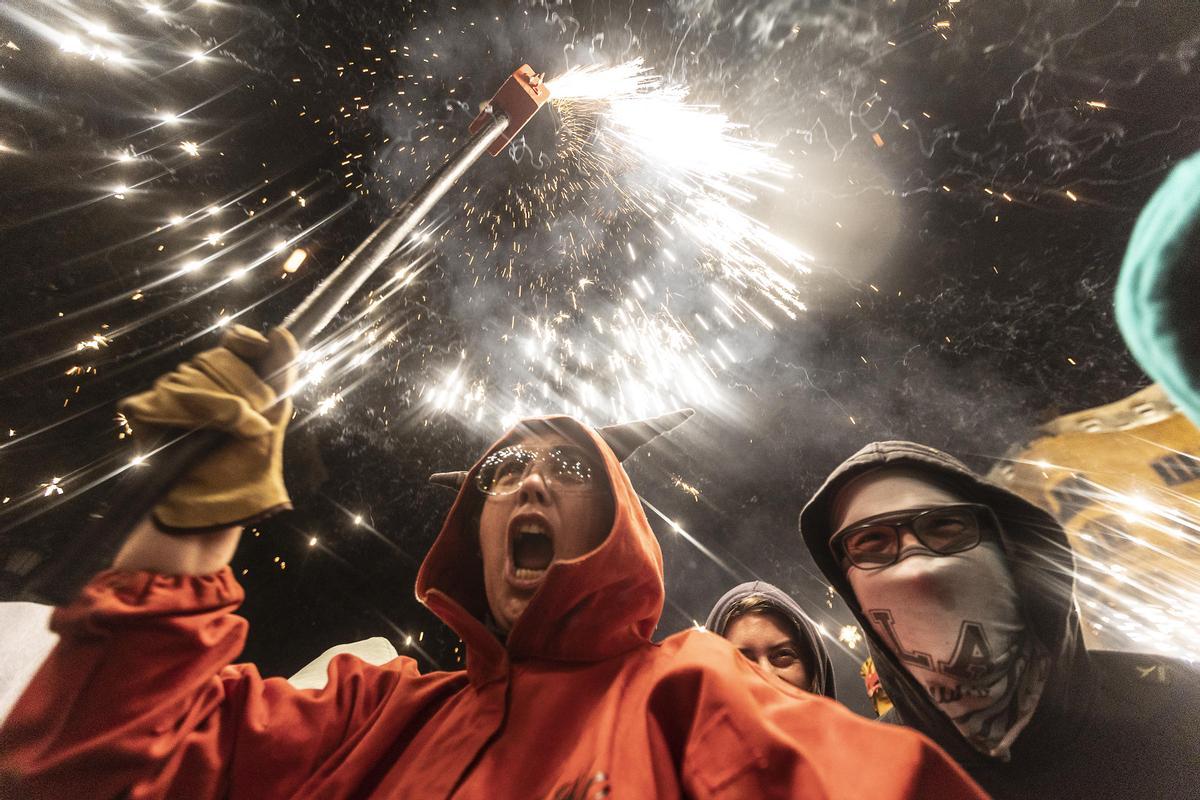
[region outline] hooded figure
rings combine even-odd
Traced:
[[[731,623],[749,616],[773,614],[788,624],[784,631],[791,643],[800,650],[798,655],[803,667],[803,677],[808,691],[836,699],[832,662],[819,632],[814,624],[791,597],[773,585],[762,581],[752,581],[733,587],[720,598],[711,610],[705,623],[705,629],[728,639]],[[771,653],[763,653],[773,667],[776,660]],[[780,672],[781,677],[788,681],[787,676]]]
[[[417,577],[416,596],[463,639],[466,670],[420,674],[415,661],[403,656],[377,667],[345,653],[331,659],[325,688],[300,690],[279,678],[262,679],[252,664],[231,665],[245,641],[246,622],[233,614],[243,595],[229,568],[198,577],[110,571],[93,580],[74,604],[56,611],[53,625],[63,638],[0,733],[0,787],[25,796],[243,798],[681,798],[980,798],[982,793],[957,765],[918,733],[865,720],[833,702],[768,679],[721,638],[694,629],[651,642],[665,600],[661,551],[631,484],[610,447],[596,432],[567,417],[528,421],[501,439],[469,473]],[[531,492],[539,471],[495,471],[497,451],[521,445],[528,431],[549,428],[590,453],[588,464],[559,462],[555,476],[567,481],[581,469],[609,499],[608,524],[598,545],[581,555],[533,568],[547,527],[555,550],[574,522],[548,507],[541,533],[517,511],[508,524],[513,574],[523,586],[522,569],[538,572],[538,585],[510,626],[488,574],[489,501],[482,494],[497,481],[519,478]]]
[[[1088,651],[1084,646],[1074,591],[1074,560],[1064,531],[1048,512],[980,477],[946,453],[910,442],[877,442],[862,449],[836,469],[799,515],[802,536],[813,558],[858,619],[866,635],[882,685],[896,707],[883,719],[915,728],[934,739],[996,798],[1168,798],[1194,796],[1200,783],[1200,673],[1181,662],[1159,656],[1122,652]],[[945,545],[957,529],[951,517],[943,525],[936,518],[954,503],[981,504],[967,509],[983,520],[976,544],[966,549]],[[849,563],[844,537],[853,532],[862,537],[855,546],[864,568]],[[891,526],[897,530],[896,550],[885,556],[878,542]],[[933,508],[930,524],[919,524],[913,514]],[[934,503],[913,501],[921,496],[940,498]]]
[[[1196,425],[1200,426],[1200,330],[1195,323],[1200,297],[1200,280],[1197,275],[1200,258],[1200,152],[1177,164],[1140,214],[1124,257],[1114,295],[1115,319],[1129,349],[1146,374],[1166,388],[1167,394]]]

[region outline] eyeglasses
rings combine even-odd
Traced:
[[[999,523],[990,507],[979,504],[958,504],[909,510],[900,518],[894,512],[858,522],[831,537],[829,544],[835,558],[846,558],[851,564],[865,570],[879,569],[893,564],[898,560],[902,530],[909,530],[929,550],[944,555],[959,553],[972,549],[980,543],[983,530],[999,531]]]
[[[476,487],[486,495],[501,496],[517,492],[526,477],[537,467],[545,481],[557,491],[579,492],[592,490],[604,472],[602,468],[595,464],[595,459],[579,447],[569,445],[557,446],[546,449],[514,445],[496,450],[485,459],[475,477]]]

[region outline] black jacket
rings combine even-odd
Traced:
[[[1200,798],[1200,670],[1175,659],[1127,652],[1089,651],[1085,648],[1074,593],[1074,559],[1065,532],[1049,513],[978,476],[957,460],[935,449],[908,442],[881,442],[868,445],[837,468],[800,514],[800,531],[814,560],[857,617],[865,634],[883,685],[895,705],[895,720],[925,733],[957,760],[980,784],[997,798]],[[931,471],[966,499],[991,506],[1001,523],[1003,546],[1030,625],[1054,658],[1050,676],[1033,719],[1016,740],[1008,763],[983,755],[971,747],[875,634],[827,545],[834,499],[850,479],[884,465],[914,467]]]

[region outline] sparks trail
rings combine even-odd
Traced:
[[[1026,468],[1016,473],[1006,468],[1015,489],[1039,497],[1048,481],[1059,487],[1059,502],[1078,504],[1080,517],[1073,522],[1073,552],[1077,567],[1078,596],[1084,608],[1083,622],[1092,635],[1109,648],[1167,652],[1193,662],[1200,660],[1200,637],[1193,623],[1200,609],[1195,588],[1200,580],[1195,558],[1200,554],[1200,501],[1188,494],[1142,481],[1133,481],[1131,490],[1120,491],[1083,475],[1071,467],[1036,459],[993,459],[999,464]],[[1178,452],[1167,446],[1129,433],[1130,438],[1166,452]]]
[[[459,243],[457,259],[469,284],[446,289],[484,307],[484,340],[465,333],[459,360],[420,392],[434,410],[491,423],[558,409],[591,420],[649,415],[688,403],[712,408],[721,402],[720,376],[738,357],[729,342],[793,319],[806,309],[797,280],[811,271],[811,258],[758,221],[748,210],[759,194],[790,174],[769,145],[751,139],[719,109],[689,101],[687,87],[667,82],[637,59],[612,67],[579,67],[548,81],[554,114],[554,158],[547,170],[521,169],[515,181],[496,194],[478,186],[465,197],[466,224],[442,230],[438,248],[449,255]],[[492,301],[477,298],[481,288],[503,295]]]

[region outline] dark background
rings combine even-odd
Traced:
[[[109,496],[111,480],[89,486],[137,452],[113,419],[113,404],[215,337],[210,328],[223,313],[257,326],[278,319],[454,146],[477,106],[522,61],[554,75],[577,63],[615,64],[636,56],[746,127],[745,135],[776,144],[795,174],[754,204],[754,214],[814,257],[815,270],[802,284],[808,311],[798,321],[739,332],[721,403],[693,397],[698,417],[627,464],[637,489],[719,558],[720,565],[655,519],[666,558],[668,594],[660,635],[703,620],[712,602],[734,582],[760,577],[796,594],[833,633],[850,619],[799,547],[797,510],[829,469],[868,440],[906,437],[951,450],[983,469],[1051,416],[1120,398],[1147,382],[1123,348],[1111,316],[1112,286],[1136,213],[1173,163],[1200,147],[1200,10],[1192,0],[1058,0],[943,3],[776,1],[552,4],[163,3],[160,16],[139,3],[78,4],[106,24],[128,59],[117,65],[97,51],[65,52],[58,36],[85,28],[47,3],[17,0],[0,13],[0,434],[0,554],[6,598],[65,599],[109,557],[100,547],[77,550],[52,586],[36,580],[61,562],[87,516]],[[477,165],[439,215],[431,268],[386,311],[397,338],[363,369],[337,373],[297,398],[302,420],[288,435],[288,481],[297,509],[247,533],[235,559],[251,633],[244,656],[268,674],[290,674],[328,646],[372,636],[419,637],[422,668],[452,668],[460,658],[455,637],[413,600],[413,577],[452,498],[423,480],[430,472],[467,466],[501,430],[495,418],[434,412],[421,393],[463,351],[478,352],[485,320],[529,301],[497,278],[488,238],[463,230],[468,216],[506,207],[507,190],[533,181],[531,160],[504,157]],[[603,248],[585,263],[563,266],[554,237],[518,230],[530,287],[557,298],[581,274],[619,294],[628,259]],[[310,256],[293,276],[280,272],[285,250],[241,281],[211,289],[217,277],[336,213],[299,242]],[[856,673],[863,645],[836,657],[842,698],[865,709]],[[190,259],[212,256],[209,230],[235,248],[191,276],[154,285]],[[553,155],[553,128],[540,117],[525,132],[531,152]],[[569,193],[541,210],[572,225],[586,216]],[[313,414],[323,399],[339,394],[327,414]],[[165,111],[183,114],[177,125],[160,123]],[[98,332],[104,344],[75,349]]]

